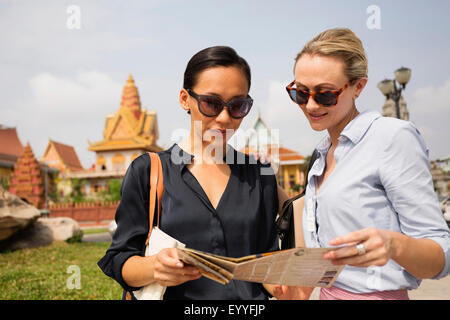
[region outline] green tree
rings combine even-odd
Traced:
[[[10,182],[8,177],[0,177],[1,187],[2,185],[3,189],[9,191],[9,186]]]
[[[120,192],[122,181],[121,179],[112,179],[108,181],[108,188],[109,192],[108,196],[109,200],[115,201],[117,200],[121,200],[121,196]]]
[[[71,179],[72,190],[71,195],[71,200],[74,202],[81,202],[85,201],[84,195],[83,194],[82,189],[85,184],[85,181],[81,179],[73,178],[75,179]]]

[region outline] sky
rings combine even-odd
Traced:
[[[354,31],[363,42],[369,60],[369,82],[356,103],[359,111],[374,110],[381,112],[385,99],[376,86],[381,80],[394,78],[394,71],[403,66],[412,69],[412,76],[403,94],[410,114],[410,119],[420,130],[430,151],[430,159],[450,157],[449,137],[450,101],[450,0],[417,1],[351,0],[280,1],[244,0],[240,1],[166,0],[128,1],[0,0],[0,124],[16,128],[23,144],[29,142],[36,156],[41,158],[50,139],[73,146],[86,169],[95,162],[95,153],[88,150],[89,142],[102,141],[105,117],[118,111],[123,87],[129,74],[133,74],[143,108],[157,112],[159,131],[158,145],[167,148],[174,144],[173,133],[190,127],[189,116],[181,109],[178,99],[187,62],[197,51],[215,45],[231,46],[248,61],[252,72],[252,85],[250,93],[254,100],[253,110],[242,122],[240,135],[244,136],[260,115],[271,129],[279,130],[280,144],[305,156],[311,154],[315,146],[326,133],[313,131],[298,106],[291,102],[284,87],[293,80],[294,58],[306,42],[327,28],[346,27]]]

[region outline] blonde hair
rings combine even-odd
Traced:
[[[361,41],[354,32],[346,28],[334,28],[322,32],[308,42],[297,56],[294,63],[296,63],[303,54],[328,56],[341,59],[345,65],[344,72],[350,81],[354,81],[368,76],[368,63],[364,49]]]

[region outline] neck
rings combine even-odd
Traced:
[[[335,126],[331,128],[328,129],[332,145],[337,145],[339,136],[348,123],[350,123],[359,113],[355,106],[354,106],[350,112],[344,117],[344,119]]]
[[[227,151],[227,146],[226,141],[221,145],[209,141],[205,141],[200,137],[195,136],[191,131],[191,135],[182,141],[179,145],[181,149],[190,154],[194,156],[194,163],[201,164],[218,164],[222,163]]]

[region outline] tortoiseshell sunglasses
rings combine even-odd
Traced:
[[[300,105],[306,105],[308,101],[310,96],[319,104],[325,107],[333,106],[337,104],[339,95],[351,84],[351,81],[344,85],[345,86],[338,90],[323,90],[316,92],[312,91],[308,91],[302,90],[298,88],[294,88],[295,80],[289,84],[286,89],[292,101]]]

